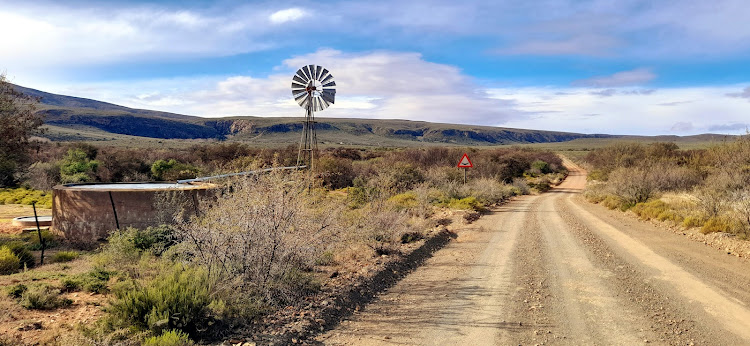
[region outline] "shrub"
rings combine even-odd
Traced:
[[[19,241],[13,241],[5,244],[18,258],[20,262],[19,268],[31,268],[35,266],[35,258],[31,252],[23,242]]]
[[[190,346],[195,344],[190,340],[188,335],[179,330],[170,330],[164,332],[160,335],[151,337],[145,339],[142,345],[145,346]]]
[[[180,265],[176,265],[159,274],[154,278],[144,284],[133,282],[132,289],[120,289],[115,291],[116,298],[108,310],[109,315],[115,325],[125,327],[132,326],[141,330],[149,330],[157,334],[165,330],[176,329],[194,335],[201,329],[205,327],[212,316],[211,305],[215,302],[211,293],[211,286],[207,272],[203,269],[195,267],[184,267]]]
[[[533,162],[532,161],[530,170],[529,171],[531,174],[536,175],[551,173],[553,171],[551,171],[547,162],[541,160],[537,160]]]
[[[391,203],[395,210],[400,211],[410,209],[415,207],[419,204],[417,199],[417,195],[414,192],[411,191],[393,196],[387,200]]]
[[[512,181],[512,186],[517,189],[516,194],[519,195],[528,195],[530,192],[530,188],[525,178],[514,178]]]
[[[54,263],[68,262],[78,258],[79,257],[79,253],[75,251],[61,251],[54,254],[51,259],[51,262]]]
[[[24,293],[28,290],[27,286],[23,284],[17,284],[15,285],[9,286],[6,290],[7,293],[9,297],[16,299],[20,299]]]
[[[42,246],[39,240],[38,232],[29,232],[24,238],[27,243],[28,248],[33,251],[41,250]],[[48,249],[58,246],[57,236],[48,230],[42,230],[41,234],[45,244],[45,248]]]
[[[602,206],[603,205],[609,209],[621,209],[624,205],[623,201],[619,198],[619,197],[611,195],[607,195],[601,202]]]
[[[641,218],[645,220],[654,219],[669,209],[667,204],[660,200],[656,200],[648,202],[636,204],[633,208],[629,209]]]
[[[18,257],[6,246],[2,246],[0,249],[0,275],[5,275],[15,273],[20,267],[20,261]]]
[[[95,176],[99,163],[93,159],[92,153],[88,153],[80,148],[72,148],[68,150],[67,154],[60,164],[60,170],[61,182],[66,183],[78,183],[94,181],[95,180]]]
[[[137,229],[132,231],[132,242],[135,248],[142,251],[148,251],[156,255],[160,255],[168,248],[175,244],[174,229],[166,225],[155,227],[148,227],[144,230]]]
[[[79,277],[68,277],[61,279],[61,290],[64,292],[73,292],[78,291],[82,288],[83,284],[83,280]]]
[[[465,219],[467,223],[471,223],[478,220],[481,216],[481,214],[477,212],[471,212],[464,214],[463,218]]]
[[[688,216],[683,219],[682,223],[683,227],[687,228],[696,227],[703,225],[706,221],[701,218],[696,216]]]
[[[609,189],[623,200],[623,204],[628,205],[634,205],[638,203],[645,202],[655,195],[657,188],[655,177],[655,173],[651,170],[646,168],[628,168],[620,167],[610,173],[608,183]]]
[[[30,205],[34,203],[41,207],[50,208],[52,207],[52,194],[46,191],[34,190],[27,189],[22,187],[23,188],[7,189],[0,189],[0,204],[19,204]]]
[[[424,175],[418,168],[410,164],[404,163],[399,163],[388,167],[385,178],[389,188],[392,188],[397,191],[402,191],[411,189],[416,185],[424,181]]]
[[[43,285],[32,287],[22,294],[21,305],[25,308],[39,310],[49,310],[67,306],[73,303],[70,299],[64,299],[60,297],[60,291],[49,286]]]
[[[423,234],[420,232],[414,231],[416,232],[406,232],[401,235],[401,239],[400,240],[402,244],[405,244],[415,242],[424,238]]]
[[[35,189],[42,190],[52,190],[52,188],[60,182],[60,165],[56,162],[36,162],[29,167],[28,177],[26,183]]]
[[[475,197],[472,196],[461,199],[451,199],[448,204],[449,208],[465,210],[484,211],[485,207]]]
[[[315,263],[316,265],[323,266],[328,266],[336,264],[334,252],[332,251],[326,251],[316,258]]]
[[[716,232],[730,232],[731,228],[730,223],[726,219],[719,217],[710,217],[705,223],[701,229],[701,233],[706,234]]]
[[[351,160],[333,157],[321,157],[316,164],[315,169],[319,178],[321,179],[323,186],[333,189],[338,189],[351,186],[352,182],[355,177],[351,162]]]
[[[200,169],[190,164],[181,163],[174,159],[167,160],[156,160],[151,167],[152,176],[157,180],[165,180],[170,181],[182,179],[187,179],[196,177],[200,173]]]

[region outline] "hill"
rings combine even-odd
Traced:
[[[280,144],[297,143],[302,127],[301,118],[242,117],[208,118],[156,111],[130,108],[114,104],[83,98],[54,94],[24,87],[16,86],[19,91],[39,99],[38,112],[45,114],[45,123],[49,131],[45,136],[54,141],[87,140],[110,140],[132,136],[159,139],[230,139],[261,144]],[[318,139],[323,143],[385,146],[439,144],[484,145],[544,143],[565,142],[578,139],[607,138],[620,138],[629,136],[619,136],[519,129],[497,127],[434,123],[419,121],[331,118],[317,118]]]

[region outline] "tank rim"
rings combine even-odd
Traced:
[[[216,188],[219,186],[213,183],[199,182],[193,182],[180,184],[175,181],[149,181],[147,182],[114,182],[110,183],[104,182],[82,183],[78,183],[62,184],[54,186],[52,190],[84,191],[100,191],[150,191],[173,190],[199,190]],[[174,184],[175,188],[124,188],[110,189],[106,188],[96,189],[86,188],[87,186],[106,185],[117,185],[121,186],[132,185],[148,185],[150,184],[157,185]]]

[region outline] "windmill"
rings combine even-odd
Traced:
[[[297,166],[305,165],[312,170],[314,154],[317,150],[317,142],[315,130],[314,112],[321,111],[325,109],[334,103],[335,95],[335,84],[334,79],[328,70],[321,66],[313,65],[308,65],[299,69],[294,76],[291,86],[294,99],[306,111],[302,134],[299,147]]]

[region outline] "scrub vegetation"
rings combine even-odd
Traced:
[[[379,150],[336,148],[322,150],[313,171],[277,171],[267,174],[226,180],[219,192],[202,205],[210,205],[191,218],[172,214],[172,222],[165,226],[116,231],[92,254],[64,250],[52,256],[53,266],[86,264],[87,270],[76,274],[62,274],[46,282],[45,288],[24,280],[17,280],[28,287],[7,298],[31,309],[68,309],[79,305],[65,300],[81,292],[107,297],[102,304],[104,313],[98,322],[79,325],[57,339],[74,344],[181,344],[219,340],[232,331],[252,329],[263,317],[305,301],[320,292],[332,277],[343,276],[353,282],[364,269],[386,258],[395,258],[429,236],[428,231],[445,223],[444,214],[452,209],[470,223],[484,211],[516,195],[543,191],[563,180],[566,174],[560,158],[549,152],[526,149],[467,150],[476,168],[468,170],[468,183],[463,184],[464,171],[454,166],[465,150],[454,148]],[[255,149],[236,144],[199,145],[183,151],[141,153],[140,157],[125,149],[83,147],[59,147],[63,160],[79,157],[86,175],[98,181],[113,180],[103,178],[135,179],[148,174],[166,176],[177,170],[213,174],[295,164],[296,149]],[[166,192],[162,195],[165,213],[174,209],[175,199]],[[106,159],[110,149],[123,161]],[[97,161],[96,170],[88,169]]]
[[[589,168],[589,183],[584,195],[591,201],[602,204],[611,209],[629,210],[644,219],[653,219],[672,222],[687,228],[698,227],[703,233],[720,232],[734,234],[743,239],[747,238],[750,231],[750,147],[750,136],[746,135],[733,140],[704,149],[681,150],[673,143],[656,143],[647,145],[631,144],[621,144],[595,150],[584,159]]]

